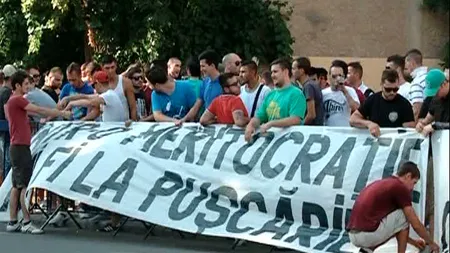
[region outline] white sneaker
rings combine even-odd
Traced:
[[[61,227],[65,226],[66,222],[69,218],[68,214],[67,214],[64,212],[58,212],[58,214],[54,217],[52,219],[49,223],[49,225],[52,225],[57,227]]]
[[[35,227],[30,221],[27,225],[23,225],[21,229],[21,232],[24,233],[37,234],[41,234],[45,232],[39,228]]]
[[[18,222],[17,222],[13,225],[12,226],[9,222],[7,225],[6,230],[8,232],[19,232],[21,229],[21,224]]]

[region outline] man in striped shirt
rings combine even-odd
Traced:
[[[413,109],[416,122],[424,99],[425,79],[428,71],[427,67],[422,65],[423,57],[421,52],[417,49],[413,49],[408,51],[406,55],[405,68],[406,73],[410,75],[413,79],[410,90],[409,95],[410,102],[413,104]]]

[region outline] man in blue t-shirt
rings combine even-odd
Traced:
[[[205,77],[201,86],[200,91],[200,95],[195,104],[193,109],[196,115],[202,107],[207,108],[211,105],[212,101],[217,97],[222,94],[222,89],[218,79],[219,79],[220,73],[218,69],[218,65],[220,60],[216,52],[208,50],[199,55],[200,67],[201,71]]]
[[[60,95],[60,101],[57,108],[64,109],[66,104],[67,100],[63,98],[79,94],[94,94],[94,89],[88,84],[83,82],[81,78],[81,68],[79,64],[75,63],[71,63],[68,67],[66,72],[69,83],[62,88]],[[72,120],[94,120],[96,115],[88,115],[88,108],[84,107],[73,107],[72,110],[73,117]]]
[[[175,81],[168,77],[167,70],[157,65],[155,65],[148,71],[147,76],[149,82],[153,85],[154,89],[152,96],[152,108],[155,121],[160,122],[173,122],[177,125],[180,125],[184,122],[195,120],[196,114],[192,109],[195,103],[196,97],[194,90],[188,81]]]

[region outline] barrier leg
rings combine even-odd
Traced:
[[[72,212],[68,211],[66,207],[66,212],[67,212],[70,218],[78,228],[79,229],[81,230],[82,228],[80,224],[78,222],[74,217],[72,214]]]
[[[125,222],[121,222],[118,228],[114,231],[113,236],[114,237],[115,237],[125,224],[128,222],[129,218],[130,217],[125,217],[127,218],[123,221]]]
[[[151,224],[150,224],[149,228],[145,236],[144,235],[144,240],[146,240],[150,235],[154,236],[155,234],[154,235],[153,231],[156,226],[157,225]]]
[[[235,250],[235,249],[237,246],[239,242],[238,238],[237,241],[236,239],[231,248],[233,250]]]
[[[59,205],[56,209],[44,223],[41,227],[40,229],[42,230],[46,229],[45,228],[54,217],[60,212],[63,207],[62,205]]]

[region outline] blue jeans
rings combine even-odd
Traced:
[[[3,179],[5,180],[11,168],[10,159],[10,137],[9,132],[4,132],[1,134],[3,153],[3,166],[4,164],[3,173]]]

